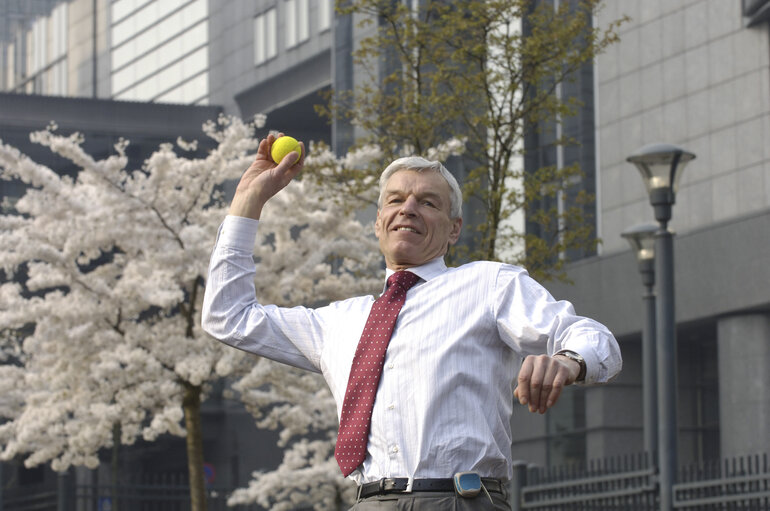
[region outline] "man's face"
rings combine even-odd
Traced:
[[[378,212],[375,227],[375,233],[388,268],[398,270],[420,265],[445,254],[449,246],[458,240],[462,223],[460,218],[450,218],[450,189],[448,183],[438,172],[430,171],[419,172],[410,170],[400,170],[393,174],[386,183],[381,207]]]

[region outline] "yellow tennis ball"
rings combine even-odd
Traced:
[[[280,163],[287,154],[293,151],[297,152],[298,156],[294,163],[301,157],[301,147],[299,143],[295,138],[288,136],[282,136],[274,141],[272,145],[271,156],[275,163]]]

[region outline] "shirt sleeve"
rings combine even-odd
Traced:
[[[554,299],[546,289],[529,276],[525,270],[507,265],[501,265],[496,284],[495,316],[502,339],[524,358],[528,355],[553,354],[565,348],[581,355],[586,363],[585,384],[606,382],[618,374],[622,366],[622,359],[617,341],[607,327],[592,319],[576,315],[573,305],[567,301]]]
[[[230,346],[286,364],[315,372],[320,372],[320,354],[323,336],[323,323],[312,309],[302,307],[286,308],[260,304],[256,298],[254,280],[256,273],[253,252],[259,221],[242,217],[228,216],[220,227],[210,262],[202,309],[202,327],[210,335]]]

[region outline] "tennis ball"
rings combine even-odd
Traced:
[[[273,142],[271,152],[271,156],[275,163],[280,163],[287,154],[293,151],[297,151],[298,156],[294,163],[301,157],[301,147],[295,138],[288,136],[282,136]]]

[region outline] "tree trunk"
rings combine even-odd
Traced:
[[[185,392],[183,404],[187,434],[186,441],[191,507],[191,511],[206,511],[207,507],[205,488],[204,469],[200,407],[201,387],[185,383]]]
[[[122,428],[120,422],[116,422],[113,426],[112,437],[113,435],[113,441],[111,463],[111,485],[112,497],[111,501],[112,505],[112,511],[118,511],[120,506],[119,503],[118,481],[119,467],[119,451],[121,439],[121,432]]]

